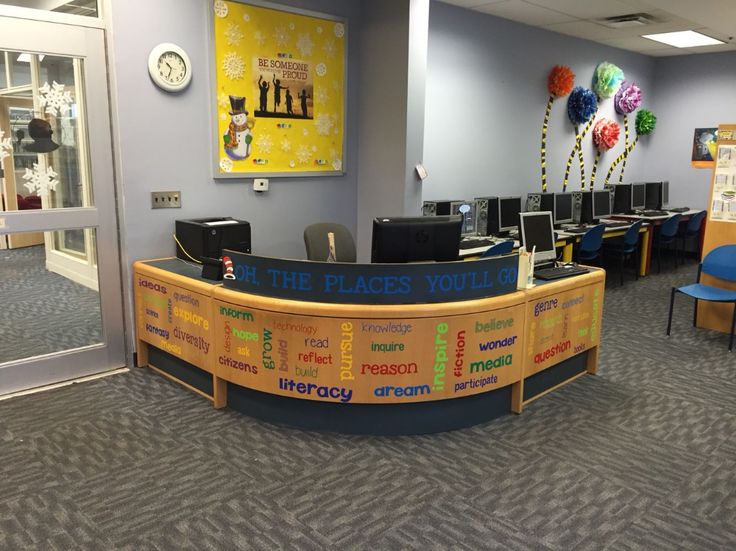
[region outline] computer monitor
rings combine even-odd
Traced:
[[[632,208],[631,206],[632,202],[632,188],[631,184],[617,184],[612,187],[614,196],[613,213],[620,214],[629,212]]]
[[[503,197],[499,199],[499,217],[500,223],[499,232],[506,232],[516,230],[519,224],[519,215],[522,210],[522,200],[520,196],[516,197]]]
[[[520,214],[520,225],[521,243],[530,252],[535,247],[535,263],[553,261],[557,258],[552,217],[552,212],[546,211],[538,212],[525,212]]]
[[[458,214],[429,217],[405,217],[375,218],[373,222],[372,245],[372,263],[401,263],[421,261],[451,261],[458,260],[460,239],[463,220]]]
[[[632,185],[632,189],[631,198],[632,196],[631,209],[633,210],[642,209],[646,208],[646,183],[637,183]]]
[[[459,215],[463,218],[462,235],[474,235],[476,231],[476,217],[475,200],[471,201],[453,201],[451,207],[451,214],[455,215]]]
[[[663,181],[662,184],[662,208],[663,208],[669,205],[669,181]]]
[[[647,209],[651,209],[658,210],[662,208],[662,182],[649,182],[645,184],[646,186],[646,193],[645,204]]]
[[[554,193],[554,209],[553,216],[555,224],[570,223],[573,221],[573,200],[572,193]]]
[[[607,190],[598,190],[592,192],[592,219],[597,220],[607,217],[611,215],[611,211],[610,192]]]

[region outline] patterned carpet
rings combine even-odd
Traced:
[[[82,347],[101,342],[101,323],[99,293],[45,269],[45,253],[43,245],[18,249],[0,251],[0,339],[0,363],[40,355]]]
[[[683,298],[678,304],[672,338],[664,338],[669,287],[691,281],[696,271],[692,266],[607,289],[600,375],[585,377],[532,404],[521,416],[511,415],[471,429],[431,436],[383,438],[310,433],[262,423],[229,411],[214,411],[209,403],[146,369],[0,403],[0,549],[119,549],[138,550],[323,549],[683,550],[736,550],[736,353],[727,354],[727,336],[691,328],[691,305]]]

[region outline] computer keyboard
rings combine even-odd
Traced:
[[[575,265],[562,265],[560,266],[536,270],[534,272],[534,277],[543,280],[554,280],[582,274],[590,272],[588,269]]]
[[[591,228],[587,227],[577,227],[573,226],[573,227],[564,228],[563,231],[567,233],[576,234],[582,234],[586,232]]]
[[[675,207],[671,208],[667,208],[667,211],[677,213],[682,213],[687,212],[689,209],[690,211],[689,207]]]
[[[603,222],[600,222],[603,224],[607,227],[614,227],[612,228],[619,227],[630,226],[632,222],[624,221],[607,221]]]
[[[479,237],[477,238],[465,238],[461,240],[459,248],[462,250],[467,249],[472,249],[487,246],[489,247],[495,244],[495,240],[491,238],[485,237]]]
[[[667,216],[670,214],[666,211],[658,210],[651,209],[653,210],[643,210],[638,213],[640,216],[649,217]]]

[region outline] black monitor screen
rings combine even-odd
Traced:
[[[572,222],[573,216],[572,197],[572,193],[555,193],[554,222],[557,223]]]
[[[661,199],[662,187],[662,182],[647,182],[646,185],[646,190],[645,207],[648,209],[661,209],[662,205]]]
[[[618,184],[613,186],[614,200],[613,213],[627,213],[631,208],[632,199],[631,195],[632,189],[632,184]]]
[[[556,260],[556,252],[552,219],[552,213],[547,211],[530,213],[522,213],[520,217],[522,244],[528,252],[535,248],[535,253],[536,261]]]
[[[458,260],[460,239],[463,220],[460,215],[444,215],[446,216],[377,218],[373,222],[372,247],[372,263],[400,263],[420,261],[451,261]]]
[[[500,231],[509,231],[518,228],[519,220],[519,214],[522,210],[521,203],[522,202],[521,197],[505,197],[499,199],[500,221]]]
[[[631,209],[642,209],[646,208],[646,184],[643,183],[639,184],[632,184],[632,202]]]
[[[593,192],[593,218],[598,219],[606,217],[611,215],[610,192],[606,190]]]

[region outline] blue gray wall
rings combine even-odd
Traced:
[[[430,177],[423,184],[423,199],[457,198],[463,199],[486,195],[517,195],[540,190],[540,134],[548,95],[546,80],[549,72],[555,64],[569,65],[576,74],[576,84],[590,88],[594,67],[601,61],[608,61],[622,67],[628,80],[636,82],[643,89],[645,106],[652,105],[655,61],[649,57],[620,50],[433,1],[430,10],[424,161]],[[567,117],[565,98],[555,100],[549,125],[547,160],[550,191],[560,191],[567,157],[574,143],[574,130]],[[624,179],[632,181],[643,178],[647,151],[658,138],[665,141],[661,134],[638,145],[629,160]],[[610,162],[623,148],[623,126],[619,146],[604,156],[600,165],[597,183],[600,187]],[[622,124],[622,118],[614,114],[612,100],[604,100],[598,115],[612,118]],[[586,156],[586,172],[590,174],[594,153],[589,133],[583,145]],[[579,189],[579,170],[573,165],[571,189]]]
[[[736,51],[726,53],[691,55],[657,59],[655,67],[655,112],[658,117],[656,132],[647,156],[646,177],[670,180],[670,204],[706,209],[713,170],[692,168],[690,163],[694,128],[715,127],[724,123],[736,123]]]

